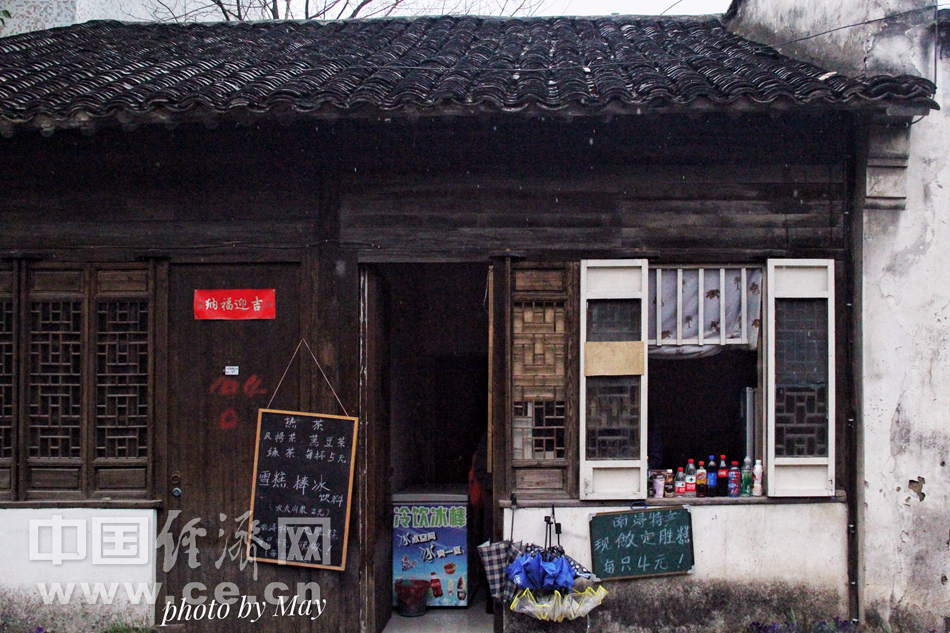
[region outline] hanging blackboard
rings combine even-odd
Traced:
[[[626,511],[596,514],[590,518],[590,531],[593,567],[593,572],[601,578],[626,578],[689,573],[694,565],[691,513],[688,507],[636,509]]]
[[[248,537],[248,558],[255,561],[341,570],[345,565],[358,424],[358,418],[298,412],[260,409],[258,420],[250,524],[252,528]]]

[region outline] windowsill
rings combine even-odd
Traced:
[[[132,499],[126,500],[104,499],[70,500],[63,500],[58,500],[0,501],[0,509],[39,509],[43,508],[62,509],[74,508],[79,509],[97,508],[104,509],[161,509],[163,505],[163,500],[154,500]]]
[[[834,497],[741,497],[737,498],[723,497],[698,497],[650,498],[646,500],[646,507],[691,506],[767,505],[807,504],[826,503],[847,503],[846,492],[839,490]],[[553,504],[557,507],[594,507],[631,505],[633,507],[642,507],[641,500],[622,499],[587,501],[552,496],[546,499],[518,499],[518,504],[513,506],[510,500],[499,500],[498,505],[502,509],[521,508],[550,508]]]

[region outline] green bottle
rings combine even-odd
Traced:
[[[751,459],[747,456],[744,460],[743,466],[741,470],[741,479],[740,496],[744,497],[748,497],[752,496],[754,479],[751,463]]]

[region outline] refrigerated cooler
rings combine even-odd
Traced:
[[[397,604],[395,587],[400,581],[427,580],[429,584],[427,607],[466,607],[471,597],[470,570],[475,571],[471,564],[468,525],[469,512],[467,486],[418,486],[393,494],[393,578],[394,582],[393,601]]]

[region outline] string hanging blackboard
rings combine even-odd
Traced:
[[[590,519],[590,531],[593,567],[593,572],[601,578],[626,578],[689,573],[694,565],[693,540],[690,507],[673,508],[648,508],[592,515]]]
[[[250,524],[252,528],[248,537],[248,558],[256,561],[341,570],[345,567],[358,423],[358,418],[299,412],[261,409],[259,413],[255,457]]]

